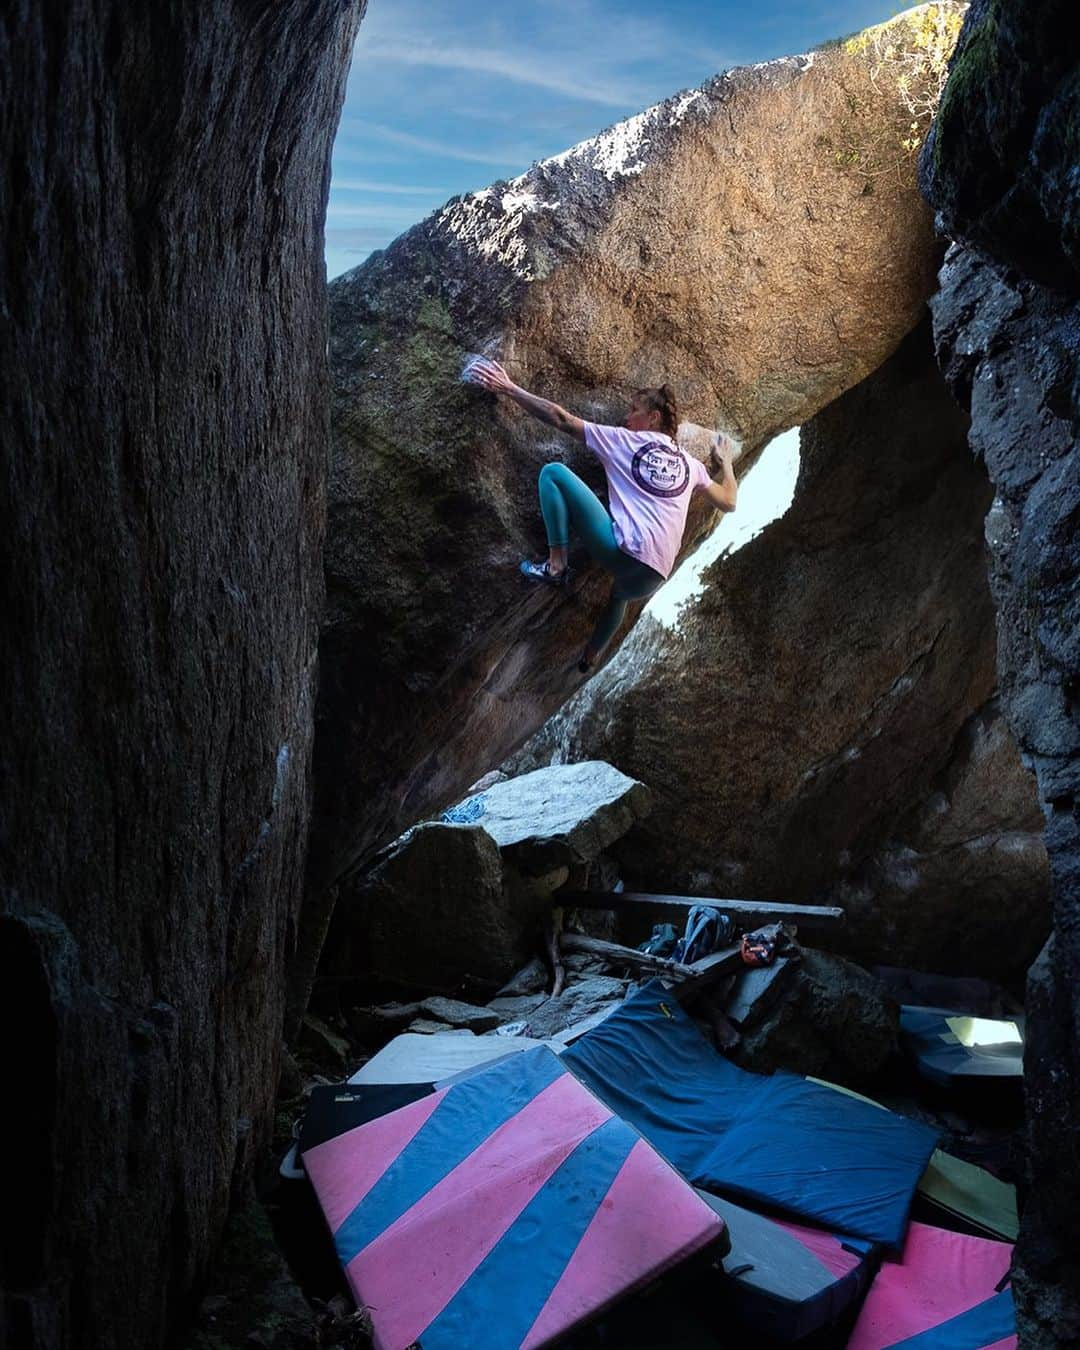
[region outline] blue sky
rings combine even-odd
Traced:
[[[522,172],[534,161],[557,152],[670,95],[731,67],[804,51],[810,46],[884,20],[904,7],[891,0],[669,0],[664,4],[634,0],[507,0],[501,5],[483,5],[471,0],[371,0],[355,48],[341,124],[334,149],[326,251],[329,278],[353,267],[452,196]]]

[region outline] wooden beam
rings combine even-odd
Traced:
[[[603,892],[562,889],[554,893],[553,900],[565,908],[598,909],[627,912],[650,909],[676,909],[684,912],[697,905],[708,905],[729,914],[744,927],[754,927],[770,923],[789,922],[807,929],[829,927],[844,922],[844,910],[838,907],[791,904],[777,902],[721,899],[626,892]]]
[[[690,974],[680,982],[674,992],[676,998],[682,1003],[687,1003],[729,974],[746,968],[742,960],[741,944],[736,944],[705,957],[688,967]]]

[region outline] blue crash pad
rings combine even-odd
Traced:
[[[717,1054],[660,980],[653,980],[638,991],[603,1022],[562,1055],[563,1063],[697,1186],[755,1205],[763,1205],[896,1250],[902,1246],[912,1197],[937,1142],[937,1134],[921,1124],[783,1071],[768,1077],[744,1071]]]

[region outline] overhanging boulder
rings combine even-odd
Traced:
[[[893,68],[858,41],[721,75],[507,181],[451,202],[331,287],[331,358],[334,375],[334,436],[327,558],[328,608],[322,644],[312,875],[315,890],[417,819],[448,802],[537,728],[575,686],[574,667],[607,583],[593,568],[568,595],[527,590],[516,563],[543,543],[534,480],[546,459],[563,458],[597,485],[601,481],[583,453],[457,380],[468,352],[498,351],[517,378],[595,420],[620,420],[634,388],[668,378],[695,423],[727,426],[747,443],[747,462],[776,431],[805,420],[878,366],[919,319],[939,255],[904,140],[912,119]],[[887,32],[898,47],[911,40],[913,20],[900,17]],[[697,514],[688,536],[707,527]]]

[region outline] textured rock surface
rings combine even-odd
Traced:
[[[601,974],[590,974],[570,983],[557,998],[550,998],[528,1016],[526,1033],[536,1039],[552,1036],[603,1010],[617,1005],[624,998],[629,982]]]
[[[1050,929],[1049,869],[1034,775],[1022,764],[1016,744],[995,700],[971,717],[959,732],[946,765],[926,797],[898,826],[893,834],[853,876],[828,892],[828,901],[844,906],[857,948],[865,961],[887,952],[889,963],[948,974],[968,973],[1020,983]]]
[[[483,813],[477,821],[498,846],[505,863],[526,875],[541,876],[562,867],[586,867],[648,814],[652,801],[647,787],[602,761],[595,760],[540,769],[505,781],[487,790],[483,796]]]
[[[6,5],[0,18],[0,315],[4,447],[1,537],[5,599],[0,727],[0,990],[5,1028],[19,1027],[7,1086],[19,1085],[21,1187],[5,1196],[1,1336],[20,1346],[150,1350],[178,1332],[234,1194],[268,1140],[282,1017],[282,970],[302,874],[328,433],[322,226],[330,149],[360,3],[142,7],[77,0],[65,6]]]
[[[1020,269],[1025,276],[1073,293],[1080,287],[1080,135],[1080,29],[1074,0],[974,0],[958,43],[940,108],[922,158],[920,180],[940,214],[944,231],[990,251],[997,259]]]
[[[316,752],[315,889],[416,819],[445,804],[541,725],[579,680],[573,668],[607,585],[593,568],[568,595],[526,589],[516,563],[542,543],[534,480],[543,461],[560,456],[598,483],[584,452],[457,380],[466,352],[498,349],[518,379],[596,420],[621,420],[630,391],[666,377],[674,383],[687,416],[704,425],[726,424],[744,439],[749,459],[771,434],[810,416],[879,365],[919,317],[939,256],[901,141],[910,119],[888,78],[870,79],[873,59],[843,46],[732,72],[666,102],[508,182],[453,202],[331,286],[334,441],[327,564],[328,594]]]
[[[896,1048],[899,1012],[881,982],[855,964],[829,954],[803,949],[793,980],[774,1009],[747,1031],[731,1057],[743,1067],[765,1073],[779,1068],[845,1082],[857,1082],[876,1073]]]
[[[651,784],[654,814],[616,848],[631,889],[800,900],[819,895],[855,872],[940,785],[960,730],[993,690],[994,631],[981,528],[991,490],[965,444],[965,423],[934,363],[926,328],[913,335],[884,367],[804,427],[800,480],[790,511],[734,555],[705,570],[706,590],[683,613],[681,630],[639,625],[616,659],[541,732],[517,759],[519,769],[546,760],[601,756]],[[848,949],[868,961],[893,960],[891,949],[878,946],[883,931],[904,934],[905,950],[929,951],[935,943],[916,930],[942,892],[924,897],[909,917],[907,892],[895,886],[877,899],[895,904],[860,935],[856,911],[847,933]],[[1016,925],[1046,914],[1038,895],[1024,913],[998,907],[996,928],[984,914],[985,946],[1011,946]],[[1012,828],[1031,828],[1029,799]],[[981,876],[992,876],[997,860],[988,855]],[[1031,877],[1046,877],[1035,859]]]
[[[1053,933],[1028,978],[1026,1073],[1031,1187],[1024,1212],[1016,1286],[1024,1333],[1031,1345],[1074,1345],[1080,1337],[1080,1024],[1080,824],[1076,815],[1080,784],[1080,528],[1080,305],[1077,300],[995,269],[972,249],[950,252],[933,307],[939,358],[957,397],[971,407],[971,447],[985,464],[998,492],[985,524],[998,617],[998,666],[1003,706],[1022,752],[1035,771],[1044,814],[1054,919]]]
[[[981,0],[973,5],[948,85],[942,128],[920,163],[925,190],[956,236],[987,248],[999,264],[993,267],[972,252],[951,255],[933,313],[939,358],[958,399],[971,409],[971,447],[984,461],[997,493],[987,524],[992,586],[998,611],[998,664],[1003,706],[1021,750],[1034,769],[1045,815],[1054,922],[1052,935],[1029,975],[1025,1063],[1029,1184],[1013,1276],[1022,1344],[1059,1347],[1080,1342],[1080,825],[1077,802],[1080,777],[1080,280],[1078,273],[1080,101],[1080,47],[1075,8],[1065,0]]]
[[[424,823],[406,832],[369,866],[343,880],[323,966],[326,974],[356,977],[368,972],[409,985],[450,992],[468,975],[498,987],[540,946],[543,920],[550,913],[552,892],[566,881],[571,867],[586,868],[648,812],[652,800],[646,786],[600,762],[544,770],[494,784],[476,802],[475,824]]]

